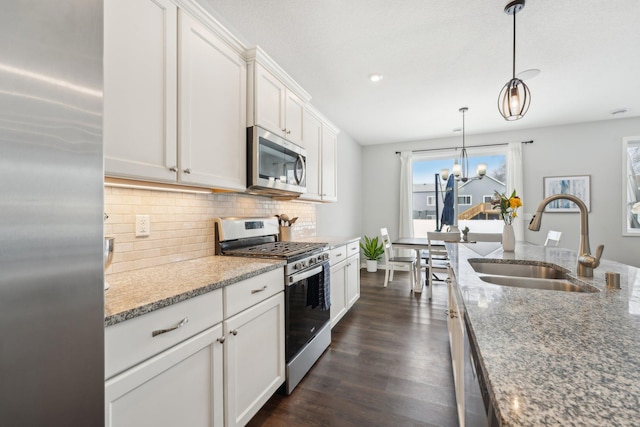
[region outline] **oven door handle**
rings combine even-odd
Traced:
[[[300,273],[289,276],[289,281],[288,286],[292,285],[292,284],[310,277],[315,275],[321,272],[323,268],[321,264],[320,266],[314,268]]]

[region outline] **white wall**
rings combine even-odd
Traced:
[[[362,232],[362,207],[363,199],[362,190],[363,186],[362,171],[362,147],[344,132],[339,132],[338,137],[338,203],[317,204],[316,215],[316,235],[321,236],[338,236],[351,237],[360,236]]]
[[[474,145],[534,140],[533,144],[523,146],[525,188],[519,191],[523,199],[523,214],[534,213],[543,196],[543,176],[591,175],[591,211],[589,215],[592,254],[600,243],[605,245],[604,258],[640,267],[640,237],[622,236],[622,177],[621,173],[622,155],[622,137],[640,135],[640,118],[623,119],[478,135],[470,135],[467,139],[468,148]],[[368,146],[362,147],[363,181],[363,234],[378,235],[380,227],[388,227],[392,239],[398,237],[399,174],[400,162],[396,151],[460,146],[460,136],[426,141]],[[559,246],[578,250],[580,225],[578,213],[545,213],[540,232],[525,231],[525,240],[542,245],[549,229],[562,231],[563,235]]]

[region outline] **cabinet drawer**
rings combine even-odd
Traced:
[[[359,241],[354,241],[347,244],[347,257],[351,257],[352,255],[359,254]]]
[[[332,266],[346,259],[347,257],[347,245],[343,245],[338,247],[331,249],[330,254],[330,263]]]
[[[224,296],[225,318],[232,316],[284,290],[284,271],[281,267],[277,269],[225,287],[224,290]]]
[[[208,293],[106,328],[105,333],[105,378],[109,378],[173,346],[222,321],[223,317],[222,294],[222,288]],[[154,331],[160,331],[170,329],[179,325],[184,319],[188,319],[181,327],[153,336]]]

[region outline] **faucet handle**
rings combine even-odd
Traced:
[[[596,250],[595,263],[594,268],[598,266],[600,262],[601,257],[604,249],[604,245],[599,245]]]
[[[595,256],[588,254],[583,255],[578,258],[578,262],[586,267],[591,268],[595,268],[599,266],[600,260],[604,249],[604,245],[599,245],[596,250]]]

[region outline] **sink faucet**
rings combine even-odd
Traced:
[[[544,209],[550,202],[560,199],[565,199],[575,203],[578,207],[580,211],[581,228],[580,243],[578,254],[577,275],[589,278],[593,277],[593,269],[598,267],[604,247],[604,245],[598,246],[595,257],[590,254],[589,234],[588,225],[588,211],[586,206],[582,200],[575,196],[567,194],[557,194],[545,198],[539,205],[535,214],[529,224],[529,230],[536,231],[540,231],[541,220]]]

